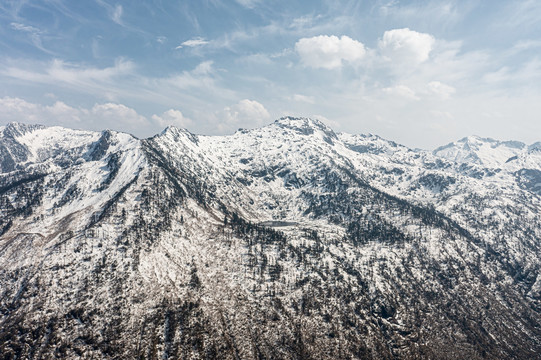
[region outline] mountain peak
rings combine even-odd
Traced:
[[[175,140],[175,141],[179,141],[182,138],[187,138],[192,142],[196,144],[198,143],[198,136],[192,133],[186,129],[184,128],[180,128],[173,125],[168,125],[161,133],[153,137],[153,138],[160,137],[169,137]]]
[[[332,142],[331,138],[337,140],[338,138],[334,131],[329,127],[319,120],[310,118],[302,117],[297,117],[287,116],[276,120],[274,124],[281,128],[285,128],[293,130],[301,134],[306,135],[311,135],[317,132],[322,132],[325,136],[327,142]]]
[[[523,143],[518,141],[501,141],[490,138],[484,138],[476,135],[472,135],[438,148],[433,151],[434,155],[445,158],[449,160],[461,163],[473,163],[487,167],[498,167],[505,163],[508,159],[518,155],[527,146]]]
[[[4,127],[3,132],[4,136],[15,137],[21,136],[29,132],[33,131],[37,129],[42,129],[46,127],[42,125],[28,124],[16,122],[10,122]]]

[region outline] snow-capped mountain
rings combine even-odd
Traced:
[[[541,158],[541,143],[537,142],[529,146],[521,142],[515,141],[500,141],[488,138],[483,138],[476,136],[471,136],[441,147],[433,151],[434,155],[456,162],[463,163],[471,163],[489,168],[498,168],[507,167],[507,163],[515,164],[520,162],[525,159],[534,157],[534,166],[538,165]]]
[[[374,135],[337,134],[318,120],[286,117],[260,129],[240,130],[231,136],[200,136],[172,126],[144,141],[116,131],[93,132],[12,123],[0,129],[0,352],[4,358],[208,359],[461,358],[541,358],[541,257],[541,146],[470,137],[429,152],[413,150]]]

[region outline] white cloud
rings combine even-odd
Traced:
[[[214,72],[213,65],[213,61],[204,61],[196,66],[196,68],[191,72],[195,75],[209,75],[213,73]]]
[[[164,112],[161,116],[155,115],[152,116],[152,120],[158,124],[159,126],[164,127],[171,125],[182,128],[188,128],[193,125],[193,121],[183,115],[181,111],[173,109],[171,109]]]
[[[203,38],[195,38],[183,42],[181,45],[176,47],[176,49],[179,49],[183,47],[197,47],[205,45],[209,43],[208,41]]]
[[[523,40],[518,42],[513,46],[512,50],[513,52],[517,52],[524,51],[541,47],[541,41],[537,40]]]
[[[115,23],[122,25],[122,19],[123,9],[121,5],[117,4],[114,9],[112,13],[111,18]]]
[[[419,98],[412,89],[404,85],[397,85],[397,86],[385,88],[382,91],[386,94],[393,96],[396,96],[404,98],[410,100],[419,100]]]
[[[386,31],[379,43],[379,48],[383,56],[396,63],[401,63],[405,62],[409,63],[418,64],[428,60],[429,55],[433,48],[436,39],[430,34],[416,32],[407,28]]]
[[[40,83],[48,83],[58,85],[62,83],[80,86],[88,86],[103,82],[108,82],[121,75],[127,75],[133,72],[135,66],[131,61],[127,61],[123,59],[118,59],[114,66],[100,69],[98,68],[78,66],[66,63],[60,60],[53,60],[44,71],[28,70],[16,67],[8,67],[4,70],[0,70],[0,74],[8,77]]]
[[[392,0],[379,7],[379,12],[381,15],[386,16],[391,12],[392,12],[394,7],[398,4],[398,1],[396,0]]]
[[[66,104],[60,101],[56,101],[52,106],[46,106],[45,111],[49,113],[54,119],[60,123],[65,124],[81,123],[81,111]]]
[[[0,110],[3,122],[12,122],[35,123],[50,125],[55,124],[60,124],[73,126],[81,121],[82,112],[78,109],[71,107],[60,101],[55,102],[53,105],[47,106],[31,103],[19,98],[8,97],[0,98]]]
[[[524,89],[531,88],[540,82],[534,80],[537,80],[541,78],[541,61],[535,58],[527,62],[513,66],[514,67],[504,66],[495,71],[484,74],[482,79],[491,86],[507,87],[511,87],[510,85],[520,86]],[[511,90],[508,89],[502,89],[507,93]]]
[[[194,89],[205,89],[207,90],[215,88],[215,81],[213,76],[214,72],[212,61],[204,61],[196,66],[192,71],[184,71],[180,74],[174,75],[159,82],[162,86],[164,83],[178,89],[182,89],[184,90],[189,88]]]
[[[21,98],[5,97],[0,99],[0,113],[2,114],[1,123],[14,122],[41,124],[49,126],[58,125],[74,128],[78,128],[83,127],[87,129],[102,130],[108,128],[120,131],[130,131],[142,135],[148,135],[151,131],[151,124],[145,117],[139,114],[133,109],[121,104],[111,103],[95,104],[91,109],[83,108],[75,108],[61,101],[57,101],[51,105],[46,105],[29,102]],[[174,116],[178,114],[167,112],[163,114]]]
[[[427,86],[429,91],[434,94],[438,96],[442,99],[448,99],[456,92],[455,88],[446,84],[442,83],[438,81],[431,81]]]
[[[297,30],[310,29],[316,21],[322,18],[322,15],[306,15],[296,18],[294,18],[289,25],[289,28]]]
[[[321,35],[313,37],[300,39],[295,45],[295,49],[301,58],[302,63],[306,66],[317,68],[333,69],[342,67],[345,61],[351,64],[359,62],[364,56],[366,52],[364,45],[360,42],[345,36],[338,37],[333,35],[331,36]]]
[[[255,7],[260,0],[236,0],[237,3],[247,8],[252,9]]]
[[[22,32],[27,33],[28,36],[33,45],[40,50],[52,55],[54,55],[54,53],[43,46],[42,40],[42,36],[45,32],[35,27],[29,25],[21,24],[23,23],[12,22],[10,25],[12,29]]]
[[[135,128],[138,126],[148,125],[148,120],[144,117],[140,115],[133,109],[122,104],[110,103],[103,104],[95,104],[91,110],[92,115],[96,116],[98,121],[108,124],[115,124],[113,125],[121,124],[130,128]]]
[[[32,33],[40,33],[41,31],[39,29],[32,26],[26,25],[19,23],[12,22],[10,25],[13,29],[20,31],[22,31]]]
[[[222,112],[218,115],[223,121],[218,125],[219,131],[225,131],[233,129],[236,127],[251,127],[261,125],[270,119],[270,114],[262,104],[254,100],[245,99],[232,106],[224,108]]]

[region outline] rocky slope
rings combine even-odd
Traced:
[[[471,137],[430,152],[415,151],[373,135],[337,134],[316,119],[283,118],[268,126],[220,137],[198,136],[172,126],[150,139],[139,140],[127,134],[105,131],[101,133],[12,123],[0,129],[0,351],[2,358],[201,359],[261,359],[541,358],[541,284],[539,259],[541,227],[541,146]]]

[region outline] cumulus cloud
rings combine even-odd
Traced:
[[[418,64],[428,60],[429,55],[433,48],[436,39],[430,34],[416,32],[407,28],[386,31],[379,43],[379,48],[383,56],[394,62],[404,62]]]
[[[182,128],[188,128],[193,125],[193,121],[183,115],[181,111],[172,109],[165,111],[161,116],[155,115],[152,116],[152,120],[158,124],[159,126],[164,127],[171,125]]]
[[[91,113],[98,118],[100,122],[125,125],[131,128],[135,128],[138,126],[143,126],[148,124],[148,120],[143,116],[139,115],[135,110],[122,104],[110,103],[103,104],[95,104],[91,110]]]
[[[300,39],[295,45],[295,49],[299,55],[303,64],[308,67],[317,68],[333,69],[342,67],[345,62],[352,64],[359,62],[365,55],[366,51],[364,45],[360,42],[353,39],[347,36],[342,36],[339,38],[336,36],[321,35],[313,37]]]
[[[430,92],[436,95],[442,99],[448,99],[456,92],[455,88],[446,84],[442,83],[438,81],[431,81],[427,86]]]
[[[1,123],[13,122],[17,122],[41,124],[49,126],[58,125],[77,128],[82,127],[88,129],[101,130],[109,128],[121,131],[130,131],[140,134],[147,134],[150,129],[150,122],[143,116],[139,114],[133,109],[121,104],[112,103],[96,104],[91,108],[75,108],[61,101],[57,101],[51,105],[46,105],[29,102],[20,98],[8,97],[0,98],[0,112],[2,115]]]
[[[404,85],[397,85],[397,86],[385,88],[383,90],[384,93],[392,96],[396,96],[410,100],[419,100],[419,98],[414,91],[410,88]]]
[[[44,105],[31,103],[23,99],[10,97],[5,97],[0,99],[0,113],[2,113],[2,121],[7,122],[37,123],[46,125],[59,124],[73,126],[80,122],[82,113],[81,110],[72,107],[60,101],[55,102],[53,105],[45,106]]]
[[[269,120],[271,116],[265,107],[260,103],[254,100],[245,99],[240,101],[236,104],[225,108],[219,113],[220,124],[218,124],[218,130],[222,132],[231,130],[237,127],[249,127],[258,126]]]

